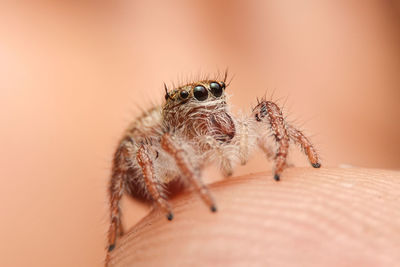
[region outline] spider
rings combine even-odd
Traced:
[[[114,155],[112,173],[109,189],[110,213],[110,225],[108,233],[108,253],[112,251],[115,247],[117,237],[123,234],[119,203],[124,193],[152,200],[165,215],[168,220],[173,220],[173,212],[167,200],[167,186],[177,180],[188,186],[193,186],[212,212],[217,212],[217,207],[215,201],[201,178],[201,172],[204,167],[210,164],[218,164],[224,176],[232,175],[234,165],[238,163],[246,164],[250,154],[258,147],[270,158],[274,154],[267,143],[268,137],[272,135],[276,143],[274,179],[279,182],[281,174],[285,167],[290,141],[301,146],[307,156],[309,161],[314,168],[320,168],[321,164],[317,152],[309,140],[303,133],[286,122],[280,108],[274,102],[261,99],[248,116],[236,117],[231,113],[225,92],[226,88],[227,72],[223,76],[221,80],[218,76],[213,80],[205,79],[180,86],[169,91],[165,85],[165,100],[162,106],[156,106],[145,112],[129,126]]]

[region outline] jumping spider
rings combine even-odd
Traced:
[[[255,148],[261,148],[269,157],[272,153],[267,144],[267,137],[272,134],[276,142],[274,178],[278,182],[286,163],[290,141],[297,144],[301,145],[311,164],[315,168],[320,168],[319,156],[307,137],[301,132],[286,122],[280,109],[274,102],[263,99],[254,107],[250,115],[242,118],[235,117],[230,111],[225,92],[227,75],[226,71],[222,80],[211,80],[207,79],[183,85],[170,91],[165,87],[165,100],[162,106],[156,106],[145,112],[130,125],[118,147],[113,160],[112,176],[109,189],[110,213],[110,227],[108,233],[108,252],[112,251],[115,246],[117,236],[122,234],[121,215],[119,203],[124,192],[133,195],[139,195],[154,201],[160,210],[165,213],[168,220],[173,220],[172,210],[167,200],[166,187],[170,182],[178,180],[193,186],[213,213],[218,210],[212,196],[201,178],[201,172],[204,167],[212,163],[219,165],[224,175],[229,177],[232,173],[234,165],[239,162],[244,165]]]

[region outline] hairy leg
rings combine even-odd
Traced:
[[[173,215],[163,193],[163,188],[158,182],[154,175],[154,170],[153,163],[148,152],[147,146],[143,145],[137,150],[133,140],[130,138],[126,138],[121,144],[114,156],[112,175],[109,190],[110,214],[110,226],[108,232],[108,252],[106,260],[106,267],[109,260],[109,254],[115,247],[117,237],[123,234],[123,231],[121,219],[121,213],[119,204],[123,194],[126,190],[126,182],[132,172],[128,172],[132,170],[135,158],[139,166],[142,170],[143,179],[147,188],[147,190],[158,206],[166,213],[169,220],[172,220]]]
[[[292,126],[287,124],[286,126],[290,139],[294,141],[295,143],[300,144],[308,158],[311,164],[314,168],[320,168],[321,164],[320,163],[319,157],[315,149],[307,137],[305,137],[303,133]]]
[[[125,172],[115,172],[112,177],[111,184],[109,190],[110,194],[109,195],[110,201],[109,199],[110,205],[110,226],[108,232],[108,252],[112,251],[115,247],[116,238],[118,234],[120,235],[124,234],[122,232],[121,213],[119,204],[125,189],[124,186],[124,181],[123,177]]]
[[[148,146],[143,145],[138,149],[136,158],[138,163],[141,168],[143,173],[143,177],[148,191],[153,199],[156,203],[159,208],[164,212],[165,212],[168,220],[173,220],[173,213],[163,192],[164,191],[162,185],[158,181],[155,176],[154,166],[152,161],[149,155]]]
[[[288,129],[282,113],[280,109],[274,102],[263,100],[253,109],[253,115],[256,121],[261,123],[265,122],[269,123],[271,129],[276,141],[278,144],[278,150],[276,154],[275,161],[275,170],[274,179],[278,181],[280,180],[280,176],[286,164],[286,159],[288,154],[289,144],[290,137],[300,136],[299,133],[301,133],[301,136],[294,140],[303,144],[307,140],[302,133],[298,130],[294,131],[292,126],[289,131]],[[301,139],[301,141],[298,139],[303,137],[305,138],[305,140]],[[290,135],[291,132],[294,135]],[[307,146],[308,149],[311,146]]]
[[[128,171],[130,167],[130,162],[134,148],[132,140],[126,138],[121,144],[114,156],[112,172],[112,176],[109,187],[109,194],[110,216],[110,224],[108,232],[108,252],[106,258],[106,265],[108,264],[109,258],[109,254],[115,247],[117,236],[123,234],[122,224],[121,220],[120,201],[125,190],[125,182]]]
[[[172,140],[170,135],[167,133],[162,136],[161,142],[161,147],[169,154],[174,158],[177,165],[183,175],[193,184],[195,188],[200,194],[205,203],[210,207],[211,211],[215,212],[217,209],[214,201],[206,185],[202,182],[200,177],[198,173],[194,168],[188,161],[187,158],[188,156],[181,147],[180,147]]]

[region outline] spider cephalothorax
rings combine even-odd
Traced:
[[[202,138],[205,136],[213,136],[217,141],[224,142],[229,142],[235,135],[235,126],[227,106],[225,92],[226,86],[224,81],[205,80],[192,83],[190,83],[168,92],[167,87],[165,96],[166,102],[162,108],[162,117],[164,125],[169,129],[173,129],[180,132],[184,137],[193,141],[198,141],[192,139]]]
[[[278,181],[286,165],[290,141],[301,146],[313,167],[320,168],[319,156],[309,140],[303,133],[295,128],[285,120],[280,108],[274,102],[264,99],[259,102],[247,116],[236,117],[230,110],[226,94],[226,72],[223,79],[205,79],[185,84],[169,91],[165,85],[165,101],[163,105],[151,108],[133,121],[119,145],[115,154],[113,162],[112,176],[109,189],[110,205],[110,226],[108,234],[108,252],[112,251],[115,246],[117,236],[122,234],[122,230],[119,203],[124,192],[134,196],[140,196],[152,200],[159,209],[164,213],[169,220],[173,219],[172,209],[167,200],[166,187],[174,182],[179,181],[184,185],[193,187],[213,212],[217,210],[214,200],[201,178],[201,172],[205,165],[214,164],[219,166],[224,176],[230,176],[233,172],[234,165],[240,163],[245,165],[249,157],[255,149],[259,148],[271,159],[271,155],[275,155],[274,179]],[[276,150],[272,150],[269,144],[269,136],[272,136]]]

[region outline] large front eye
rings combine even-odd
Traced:
[[[215,82],[211,82],[210,85],[210,89],[212,93],[215,97],[218,97],[222,95],[223,89],[221,85],[219,83]]]
[[[195,98],[200,101],[203,101],[207,99],[208,97],[208,93],[207,89],[203,86],[202,85],[198,85],[193,89],[193,93]]]

